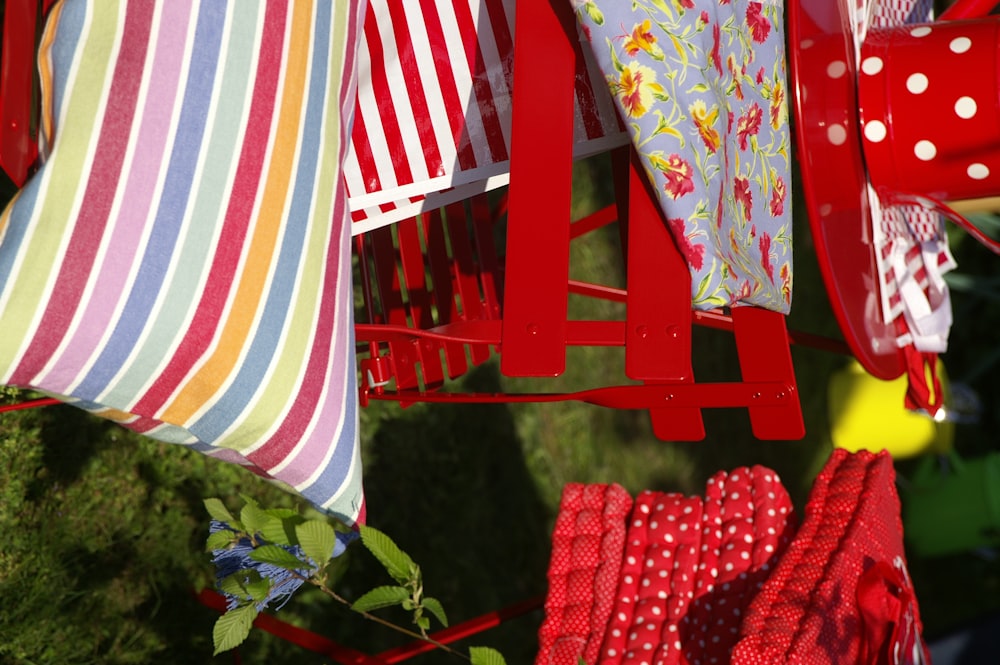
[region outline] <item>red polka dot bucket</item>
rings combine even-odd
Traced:
[[[872,185],[882,199],[925,197],[941,203],[1000,195],[1000,49],[1000,16],[982,19],[940,22],[870,30],[862,44],[858,81],[863,151]]]

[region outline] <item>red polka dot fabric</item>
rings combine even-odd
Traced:
[[[576,665],[581,657],[588,663],[596,662],[620,576],[627,518],[633,503],[631,496],[619,485],[591,485],[569,484],[564,489],[552,539],[552,550],[548,575],[549,589],[545,605],[546,618],[539,631],[539,651],[536,661],[537,665]]]
[[[622,574],[615,605],[598,663],[638,665],[685,663],[708,665],[728,662],[729,652],[736,641],[744,610],[791,538],[791,502],[775,473],[762,467],[739,469],[728,474],[721,472],[708,481],[704,498],[644,491],[636,500],[628,530]]]
[[[540,647],[536,665],[576,665],[580,657],[589,664],[727,663],[730,650],[737,639],[743,613],[793,535],[791,502],[777,475],[763,466],[718,473],[708,481],[704,498],[645,491],[632,503],[621,487],[568,485],[565,489],[554,532],[545,620],[539,634]],[[617,517],[619,530],[610,522]]]
[[[580,659],[590,665],[929,665],[919,614],[906,566],[894,472],[889,454],[836,450],[815,482],[801,527],[796,528],[790,499],[775,472],[760,466],[719,473],[709,480],[703,497],[646,491],[633,501],[619,485],[569,485],[565,490],[555,529],[549,574],[550,588],[536,665],[577,665]]]
[[[876,455],[865,451],[853,454],[837,449],[815,482],[799,532],[754,600],[741,627],[741,639],[733,650],[732,665],[772,665],[791,662],[797,665],[829,665],[851,663],[870,665],[913,665],[930,662],[921,639],[919,614],[906,569],[900,509],[891,457],[884,451]]]

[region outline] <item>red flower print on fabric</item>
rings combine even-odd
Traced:
[[[746,151],[748,139],[752,136],[757,135],[760,130],[763,112],[758,104],[754,101],[750,106],[740,117],[737,123],[737,137],[740,150]]]
[[[750,221],[752,213],[752,193],[750,189],[749,179],[737,177],[734,180],[734,196],[737,202],[743,206],[744,217],[746,221]]]
[[[760,235],[759,242],[760,258],[761,264],[765,271],[770,281],[774,284],[774,267],[772,262],[771,249],[772,241],[771,236],[765,232]]]
[[[719,75],[723,73],[721,53],[721,33],[719,24],[714,22],[712,31],[713,37],[713,43],[710,55],[711,62]]]
[[[686,194],[694,192],[693,171],[691,164],[676,154],[671,154],[666,160],[658,159],[654,162],[666,179],[664,190],[675,200]]]
[[[775,180],[773,185],[771,198],[769,204],[769,210],[771,215],[776,217],[783,214],[786,195],[786,185],[784,180],[780,177]]]
[[[761,2],[750,2],[747,9],[746,16],[746,21],[749,28],[753,42],[762,43],[766,41],[771,29],[771,24],[769,19],[763,15]]]
[[[697,270],[701,270],[704,263],[705,246],[701,244],[694,244],[686,233],[684,220],[680,218],[672,218],[668,220],[668,225],[676,241],[683,256],[690,266]]]

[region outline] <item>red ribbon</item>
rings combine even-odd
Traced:
[[[929,665],[930,661],[922,642],[917,616],[915,596],[907,579],[900,569],[884,560],[876,563],[861,576],[857,589],[857,602],[862,620],[862,638],[859,665]]]

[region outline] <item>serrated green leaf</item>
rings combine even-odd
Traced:
[[[254,502],[248,502],[241,510],[240,517],[246,531],[251,534],[255,534],[264,530],[271,524],[277,521],[280,525],[280,519],[270,516]]]
[[[412,578],[419,574],[419,569],[409,556],[404,552],[385,534],[372,527],[361,525],[360,530],[362,543],[384,567],[389,574],[398,582],[402,584],[412,581]]]
[[[220,499],[216,498],[204,499],[204,506],[209,514],[214,520],[227,523],[231,525],[236,521]]]
[[[300,517],[299,513],[295,509],[287,508],[270,508],[264,510],[267,514],[280,519],[284,519],[292,517]]]
[[[251,570],[243,570],[232,574],[218,581],[217,585],[218,589],[222,592],[236,597],[245,599],[248,595],[245,589],[245,583]]]
[[[246,640],[258,611],[252,603],[244,606],[228,611],[217,620],[213,629],[214,656],[236,647]]]
[[[210,551],[226,549],[234,540],[236,536],[232,531],[224,530],[209,534],[206,540],[206,551]]]
[[[506,665],[506,662],[501,653],[494,649],[487,647],[469,647],[469,654],[472,665]]]
[[[262,563],[270,564],[290,570],[295,570],[309,567],[292,553],[277,545],[269,544],[254,549],[250,554],[250,558],[255,561]]]
[[[254,601],[259,602],[265,599],[268,595],[271,589],[272,581],[266,578],[259,576],[257,578],[250,581],[245,584],[246,595]]]
[[[324,521],[316,520],[309,520],[295,526],[295,533],[303,552],[321,568],[325,567],[333,553],[336,541],[335,531],[332,526]]]
[[[295,531],[296,526],[307,521],[303,517],[293,512],[291,516],[280,517],[274,514],[270,511],[266,511],[271,519],[268,521],[260,531],[261,537],[268,542],[283,545],[295,545],[299,544]]]
[[[445,627],[449,625],[446,614],[442,605],[436,598],[430,597],[425,597],[422,602],[424,609],[428,611]]]
[[[393,606],[402,604],[410,598],[410,593],[405,587],[383,586],[379,586],[369,591],[356,600],[350,608],[358,612],[367,612],[385,607]]]

